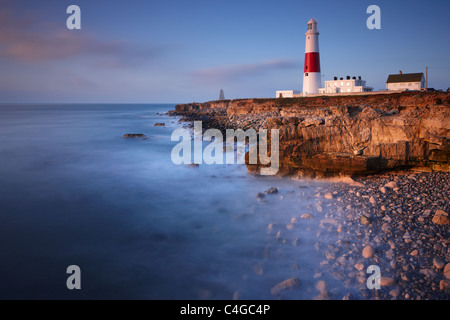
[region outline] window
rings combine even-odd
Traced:
[[[350,86],[350,82],[347,82],[347,86]]]
[[[312,24],[308,24],[308,30],[312,30]]]
[[[305,73],[305,76],[308,76],[308,73]]]
[[[341,82],[340,86],[342,86],[340,87],[344,86],[343,82]]]

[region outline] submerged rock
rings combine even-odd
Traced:
[[[278,193],[278,189],[276,187],[272,187],[268,189],[264,192],[267,194],[273,194]]]
[[[291,289],[300,286],[300,280],[297,278],[292,278],[285,280],[275,285],[270,291],[272,295],[278,295],[284,291],[288,289]]]
[[[141,133],[137,134],[138,133],[128,133],[124,135],[124,138],[146,138],[146,135],[145,135]]]

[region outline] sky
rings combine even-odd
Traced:
[[[428,65],[429,88],[444,89],[450,88],[450,0],[398,0],[394,1],[360,0],[319,1],[287,0],[188,0],[127,0],[69,0],[0,0],[0,103],[183,103],[216,100],[222,88],[226,99],[274,97],[276,90],[302,90],[306,24],[313,17],[318,20],[322,81],[335,77],[360,76],[375,90],[384,89],[388,74],[424,72]],[[81,30],[69,30],[65,24],[69,16],[66,12],[69,5],[78,5],[81,10]],[[372,4],[379,5],[381,12],[381,29],[368,30],[366,22],[370,15],[365,11]]]

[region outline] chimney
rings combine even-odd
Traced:
[[[400,76],[402,74],[402,70],[400,70],[399,72]]]
[[[337,77],[335,75],[334,80],[337,80]]]
[[[361,80],[361,76],[358,76],[358,80]]]
[[[343,77],[341,77],[340,80],[343,80]]]
[[[350,76],[347,76],[346,79],[349,80],[350,78]]]
[[[356,76],[353,76],[352,79],[355,80],[356,80]]]

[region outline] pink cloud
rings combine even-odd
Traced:
[[[78,57],[83,56],[96,56],[98,61],[92,64],[97,67],[112,68],[122,67],[128,65],[134,61],[139,60],[152,58],[167,48],[160,46],[149,46],[145,47],[133,44],[126,41],[108,41],[104,40],[82,31],[75,31],[66,29],[51,22],[39,23],[35,16],[30,15],[26,17],[16,17],[7,9],[3,9],[0,13],[0,57],[20,62],[37,63]]]
[[[238,80],[242,78],[260,75],[276,70],[280,69],[295,68],[299,66],[297,61],[286,59],[280,59],[278,60],[269,60],[252,64],[239,64],[210,68],[203,69],[191,72],[190,75],[195,81],[205,83],[218,82],[223,81]]]

